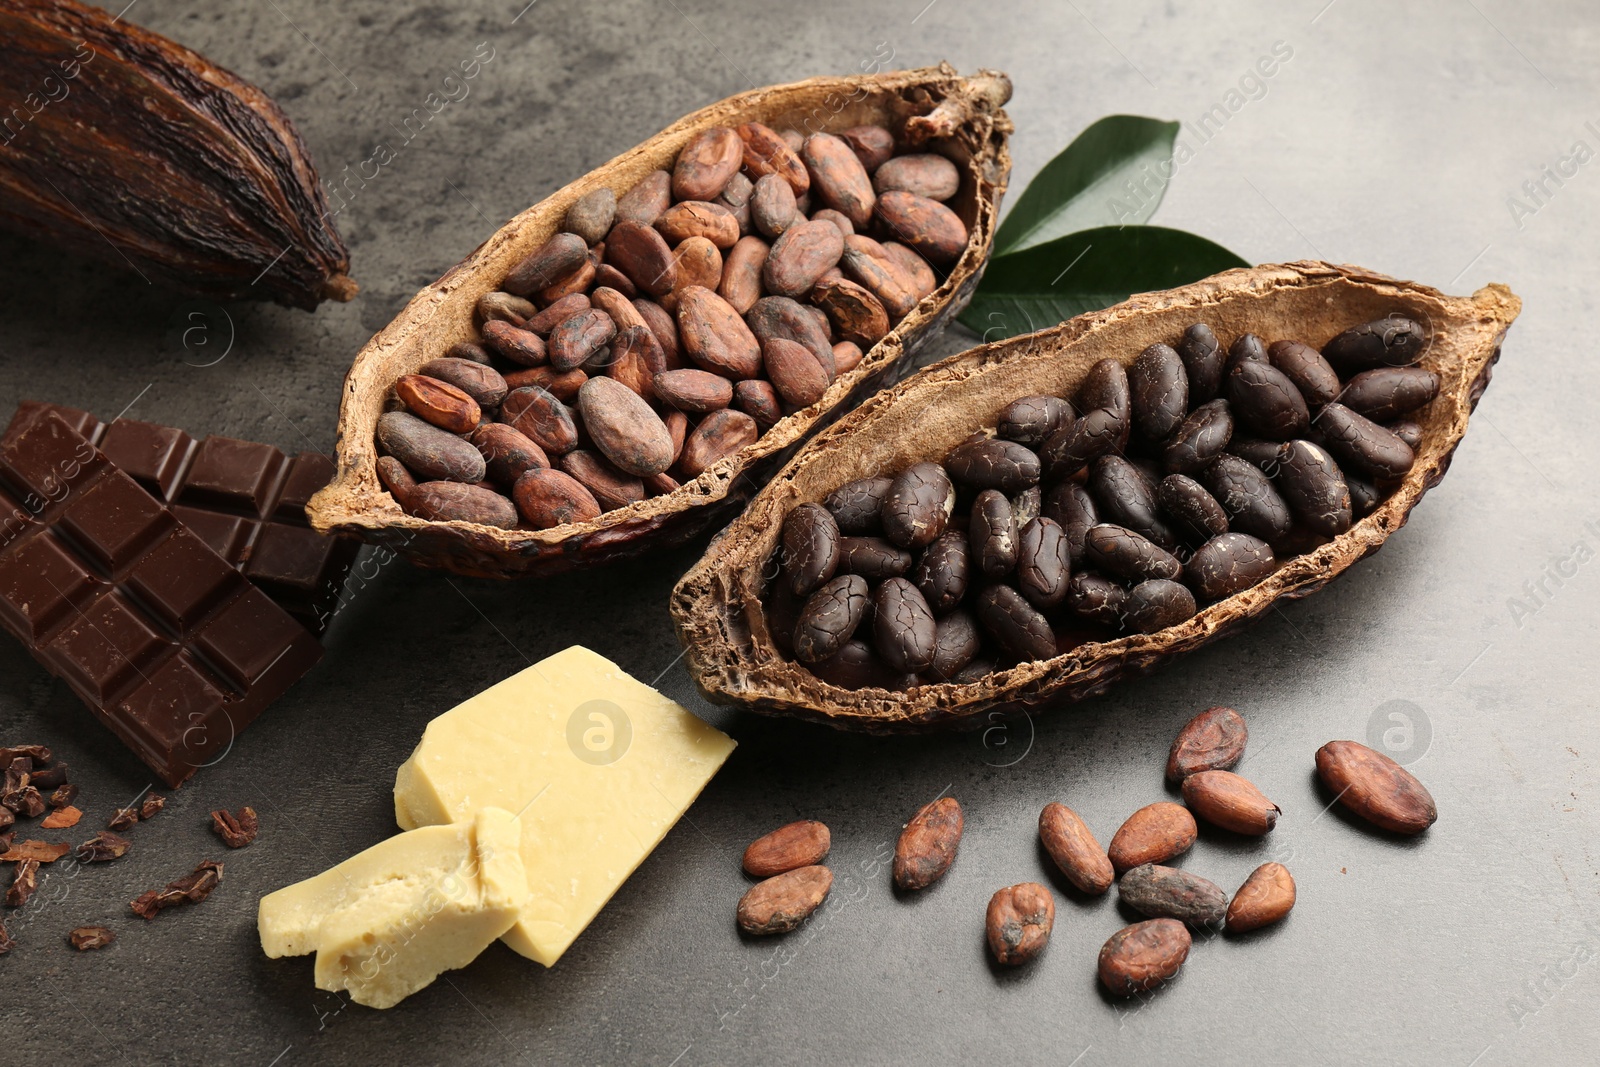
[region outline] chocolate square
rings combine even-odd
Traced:
[[[75,688],[97,705],[104,705],[125,688],[141,678],[169,643],[122,594],[113,590],[104,594],[69,619],[43,653]]]
[[[0,615],[7,628],[24,640],[37,642],[75,610],[73,604],[88,599],[88,590],[101,583],[51,533],[45,532],[0,555]]]
[[[216,503],[264,517],[270,508],[272,492],[286,461],[284,454],[272,446],[212,435],[200,443],[180,491],[180,499],[186,503]]]
[[[129,576],[128,585],[156,614],[163,622],[177,632],[186,632],[218,602],[239,584],[238,572],[221,559],[190,531],[180,528],[142,559]]]
[[[119,419],[107,427],[99,447],[111,463],[134,478],[151,493],[164,500],[170,499],[177,486],[186,460],[194,445],[193,439],[181,429],[133,420]]]
[[[62,527],[108,574],[118,575],[137,558],[138,554],[175,525],[173,518],[160,503],[122,471],[113,470],[103,479],[70,502],[60,520]]]

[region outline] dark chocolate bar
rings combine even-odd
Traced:
[[[341,588],[360,545],[354,538],[321,536],[309,527],[304,505],[336,473],[332,459],[316,452],[303,452],[291,457],[272,446],[217,436],[197,441],[181,429],[121,418],[108,425],[86,412],[62,406],[29,401],[21,404],[4,438],[8,440],[42,412],[53,412],[100,449],[107,459],[168,506],[187,527],[315,634],[321,635],[339,602]]]
[[[35,411],[25,423],[13,426],[0,453],[0,625],[24,643],[37,661],[68,683],[98,717],[168,785],[176,788],[201,766],[224,757],[237,734],[321,658],[323,648],[303,626],[182,523],[167,508],[54,411]]]

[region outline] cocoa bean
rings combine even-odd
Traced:
[[[377,443],[382,450],[400,461],[410,471],[424,480],[445,480],[468,483],[482,480],[485,473],[484,459],[471,444],[460,437],[432,425],[407,412],[391,411],[378,416],[376,430]]]
[[[600,188],[591,191],[578,199],[569,207],[565,215],[562,228],[583,238],[588,245],[592,246],[604,239],[615,220],[617,209],[617,197],[610,188]]]
[[[863,353],[860,346],[850,341],[843,341],[832,346],[832,351],[834,358],[836,375],[842,375],[854,370],[860,363],[863,358]]]
[[[770,382],[759,379],[748,379],[735,384],[733,406],[752,417],[763,433],[783,418],[778,395]]]
[[[936,624],[932,611],[916,586],[903,578],[890,578],[881,583],[874,598],[874,646],[882,659],[896,672],[914,674],[930,667],[937,652]],[[828,514],[824,509],[817,508],[824,515]]]
[[[738,224],[731,211],[717,204],[686,200],[669,207],[654,223],[654,227],[669,244],[676,246],[692,237],[705,238],[719,249],[731,248],[739,238]]]
[[[862,250],[851,246],[850,242],[859,239],[847,236],[841,264],[844,275],[864,287],[875,296],[884,308],[891,322],[896,322],[914,309],[919,299],[910,280],[906,278],[898,266],[886,258],[874,257]]]
[[[922,807],[905,826],[897,842],[892,866],[893,882],[900,890],[921,890],[944,876],[954,862],[962,833],[964,821],[961,807],[954,797],[943,797]]]
[[[828,660],[839,654],[864,619],[870,603],[869,587],[865,579],[857,575],[843,574],[824,582],[805,602],[799,614],[793,635],[794,656],[802,663],[816,665]]]
[[[469,432],[478,425],[481,415],[479,404],[465,392],[446,382],[424,375],[415,374],[403,376],[395,382],[396,397],[414,414],[435,426],[453,433],[462,434]]]
[[[955,608],[963,599],[968,587],[971,568],[969,547],[966,535],[960,531],[948,531],[924,549],[912,575],[912,579],[935,614],[944,614]],[[874,484],[885,480],[875,478]]]
[[[599,450],[621,470],[640,477],[665,471],[672,463],[672,443],[666,427],[653,409],[636,393],[615,380],[603,377],[589,379],[579,392],[578,405],[585,429]]]
[[[788,824],[766,834],[752,842],[743,853],[742,865],[747,874],[760,878],[766,878],[803,867],[818,865],[827,857],[831,846],[831,836],[827,825],[815,820],[801,820]]]
[[[903,577],[910,571],[913,561],[911,554],[880,537],[855,537],[841,536],[839,540],[840,552],[839,568],[841,572],[858,574],[870,581],[878,581],[892,577]]]
[[[570,273],[557,280],[536,294],[537,300],[546,305],[554,303],[569,296],[583,293],[592,284],[601,261],[600,254],[603,250],[603,244],[596,247],[582,263]]]
[[[1418,834],[1437,821],[1437,809],[1431,794],[1412,774],[1386,755],[1353,741],[1332,741],[1316,752],[1317,773],[1323,784],[1336,794],[1338,802],[1353,813],[1381,828],[1403,834]]]
[[[514,388],[507,396],[500,409],[500,421],[511,425],[533,441],[548,454],[560,456],[577,446],[577,429],[570,409],[548,389],[537,385]]]
[[[761,348],[750,329],[730,305],[710,289],[694,286],[683,290],[677,314],[677,323],[685,353],[699,367],[735,380],[757,377],[761,369]]]
[[[604,512],[627,506],[645,499],[645,489],[641,479],[626,474],[609,462],[600,454],[577,448],[559,459],[560,470],[569,475],[589,490]]]
[[[707,415],[687,436],[677,463],[689,478],[697,477],[720,459],[755,442],[761,433],[754,420],[743,412],[721,409]]]
[[[769,239],[776,239],[797,222],[805,221],[798,213],[794,189],[784,178],[775,174],[769,174],[756,181],[750,204],[751,222],[754,229]]]
[[[460,521],[508,529],[516,527],[518,519],[517,510],[509,499],[497,492],[474,485],[450,481],[421,482],[407,494],[401,505],[410,513],[431,521]]]
[[[743,162],[744,144],[734,130],[724,127],[716,127],[699,132],[680,151],[672,173],[671,190],[673,197],[680,201],[709,201],[719,195],[733,175],[738,172]]]
[[[792,870],[765,880],[748,890],[738,903],[737,923],[745,933],[753,935],[769,935],[787,933],[795,929],[822,904],[831,888],[832,874],[825,866],[813,865]]]
[[[494,408],[501,403],[509,389],[504,377],[491,367],[473,361],[456,358],[440,358],[424,363],[418,373],[446,382],[465,393],[483,407]]]
[[[894,479],[884,501],[881,519],[885,537],[904,548],[920,548],[929,544],[943,532],[953,513],[956,499],[955,488],[943,468],[936,463],[922,462],[911,466]]]
[[[554,328],[550,334],[546,351],[552,368],[561,373],[582,366],[611,341],[617,330],[616,325],[606,313],[596,308],[591,308],[566,320]]]
[[[798,343],[780,338],[773,338],[761,348],[764,369],[775,390],[785,402],[797,408],[803,408],[815,403],[822,398],[831,382],[828,374],[808,349]]]
[[[1039,829],[1041,843],[1056,865],[1071,884],[1084,893],[1097,894],[1105,892],[1115,880],[1115,873],[1107,854],[1079,815],[1071,809],[1057,802],[1051,802],[1040,812]]]
[[[491,423],[480,427],[470,435],[470,440],[485,459],[487,476],[491,481],[509,487],[527,470],[550,467],[548,457],[538,445],[511,425]]]
[[[997,584],[989,587],[980,594],[976,607],[978,618],[984,629],[1002,650],[1021,661],[1048,660],[1056,655],[1057,647],[1053,631],[1047,619],[1010,585]]]
[[[923,672],[931,679],[942,682],[954,681],[976,656],[982,645],[982,636],[974,617],[966,611],[956,610],[937,620],[935,661]],[[886,545],[881,539],[874,539]]]
[[[687,238],[674,249],[675,288],[673,292],[662,297],[663,306],[671,307],[671,302],[680,299],[682,290],[692,286],[715,290],[720,286],[724,270],[723,256],[710,239],[696,236]]]
[[[790,227],[774,242],[763,269],[763,282],[768,292],[781,296],[799,298],[806,296],[828,270],[838,264],[844,252],[844,237],[837,227],[825,221],[807,221]]]
[[[672,250],[660,233],[650,226],[628,221],[621,221],[616,224],[608,235],[606,243],[606,261],[624,274],[641,290],[655,296],[660,296],[673,290],[676,278]]]
[[[615,214],[615,222],[612,228],[613,234],[617,225],[627,222],[649,227],[672,202],[672,177],[667,171],[659,170],[648,174],[630,190],[618,198]]]
[[[763,293],[761,278],[770,247],[760,237],[748,236],[740,239],[724,258],[723,275],[716,290],[741,317],[750,310]]]
[[[1186,959],[1192,943],[1191,935],[1184,924],[1174,919],[1158,918],[1131,925],[1112,935],[1100,950],[1097,967],[1099,979],[1108,991],[1117,996],[1130,996],[1155,989],[1176,974]]]
[[[1236,892],[1226,911],[1226,927],[1229,933],[1245,933],[1279,921],[1285,917],[1294,906],[1297,894],[1294,880],[1287,868],[1277,862],[1268,862],[1254,870]]]
[[[1155,864],[1144,864],[1131,869],[1122,875],[1118,883],[1120,901],[1147,917],[1176,919],[1196,928],[1218,929],[1222,926],[1228,907],[1228,895],[1212,881],[1179,869]]]
[[[591,305],[591,297],[580,292],[564,297],[550,305],[523,323],[524,328],[541,337],[547,337],[553,328],[572,316],[589,309]]]
[[[806,597],[834,576],[840,562],[840,534],[833,516],[822,505],[807,503],[791,511],[784,521],[781,536],[783,567],[788,577],[792,592],[798,597]]]
[[[485,346],[510,362],[529,367],[542,365],[547,362],[546,345],[537,334],[499,320],[492,320],[482,325],[482,334]]]
[[[841,213],[832,209],[824,208],[812,213],[811,221],[828,221],[837,227],[846,238],[853,235],[855,231],[853,225],[848,218]]]
[[[605,374],[616,380],[647,401],[654,399],[652,363],[659,367],[664,361],[659,346],[647,327],[640,325],[621,330],[611,344],[611,360]]]
[[[892,157],[894,148],[893,138],[889,131],[881,126],[868,125],[854,127],[844,130],[839,135],[857,156],[865,170],[870,174]]]
[[[877,198],[876,215],[894,239],[908,246],[933,265],[948,265],[954,263],[965,249],[968,238],[966,226],[952,210],[937,201],[899,190],[892,190]]]
[[[524,473],[513,486],[512,497],[518,512],[536,529],[546,529],[571,523],[589,522],[602,515],[602,509],[590,491],[575,479],[562,471],[550,469],[533,469]]]
[[[759,299],[746,314],[745,320],[754,335],[762,345],[776,336],[802,344],[816,356],[818,362],[833,373],[833,347],[829,339],[826,316],[818,309],[803,305],[788,297],[772,296]]]
[[[779,133],[760,123],[745,123],[735,131],[743,143],[742,161],[745,174],[755,183],[767,175],[775,175],[783,179],[796,195],[805,193],[810,187],[810,176],[796,152]]]
[[[920,299],[926,297],[939,287],[939,279],[926,259],[916,251],[895,241],[884,241],[882,246],[888,255],[914,284],[914,290]]]
[[[1027,882],[1001,889],[994,894],[987,907],[985,928],[988,945],[997,962],[1007,965],[1022,965],[1038,957],[1048,944],[1055,916],[1054,901],[1049,889],[1037,883]]]
[[[560,373],[547,366],[520,371],[510,372],[505,376],[508,386],[513,390],[528,387],[538,387],[546,390],[564,403],[571,403],[576,397],[583,384],[588,380],[588,374],[580,368]],[[504,419],[504,401],[502,407],[502,419]]]
[[[399,504],[404,507],[411,491],[416,488],[418,482],[399,460],[392,456],[384,455],[376,459],[376,471],[382,483]],[[0,822],[5,818],[0,816]]]
[[[665,369],[678,369],[684,365],[679,338],[673,316],[658,304],[642,297],[631,302],[641,318],[655,336],[664,354],[666,362]]]
[[[485,365],[489,365],[492,361],[490,356],[483,346],[470,342],[459,342],[450,346],[446,353],[447,357],[460,359]]]
[[[1128,818],[1113,837],[1108,849],[1108,855],[1115,869],[1120,872],[1148,863],[1161,863],[1184,853],[1193,845],[1197,835],[1195,820],[1186,808],[1173,802],[1158,802],[1139,809]]]
[[[703,413],[727,407],[733,402],[734,384],[719,375],[695,369],[682,369],[656,374],[650,383],[654,396],[664,403],[685,412]]]
[[[799,154],[811,177],[811,190],[824,206],[838,211],[847,217],[857,229],[864,228],[871,218],[876,199],[868,173],[850,145],[839,137],[826,133],[815,133],[807,139]]]
[[[569,275],[588,259],[589,245],[581,236],[570,233],[557,233],[544,244],[519,262],[506,276],[501,285],[502,290],[519,297],[527,298]]]
[[[824,506],[834,515],[842,533],[849,535],[871,535],[881,532],[880,514],[886,499],[894,481],[884,476],[853,481],[832,491],[824,500]]]
[[[954,196],[959,189],[960,175],[956,165],[944,156],[928,153],[904,155],[887,160],[876,169],[872,176],[872,184],[878,194],[899,190],[937,201],[944,201]]]
[[[492,291],[478,298],[475,308],[479,321],[503,320],[517,326],[522,326],[526,320],[534,315],[538,309],[532,302],[506,292]]]
[[[1171,747],[1166,767],[1166,776],[1169,781],[1181,782],[1190,775],[1212,770],[1231,770],[1242,758],[1248,738],[1248,731],[1244,720],[1235,709],[1221,705],[1208,708],[1195,716],[1180,730]]]
[[[842,279],[821,281],[813,288],[811,298],[815,305],[823,309],[845,339],[855,343],[865,350],[871,348],[889,332],[891,324],[885,307],[872,292],[857,283]]]

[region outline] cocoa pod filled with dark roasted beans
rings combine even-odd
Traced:
[[[1142,351],[1128,366],[1109,356],[1092,366],[1073,397],[1021,396],[942,458],[852,482],[788,514],[767,599],[768,616],[780,646],[826,682],[853,689],[970,682],[1019,662],[1051,658],[1081,644],[1165,629],[1264,580],[1284,561],[1337,537],[1374,510],[1414,462],[1415,414],[1438,395],[1439,375],[1416,365],[1427,345],[1422,326],[1397,314],[1354,326],[1317,349],[1293,339],[1220,338],[1203,322]]]
[[[682,148],[671,171],[654,171],[620,196],[601,188],[575,201],[558,233],[514,267],[478,304],[479,340],[456,345],[395,384],[393,409],[379,423],[380,477],[402,508],[425,518],[538,529],[595,519],[607,511],[671,492],[758,438],[785,416],[811,406],[928,295],[967,244],[967,228],[944,203],[959,192],[961,174],[952,160],[928,152],[884,153],[894,136],[880,126],[809,135],[749,123],[701,131]]]

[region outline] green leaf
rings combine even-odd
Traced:
[[[1100,226],[1142,224],[1153,215],[1173,174],[1169,163],[1180,124],[1133,115],[1112,115],[1093,123],[1038,173],[1018,199],[1000,227],[994,243],[994,256],[1019,251],[1078,231]]]
[[[1107,226],[1072,234],[1024,251],[992,259],[971,302],[958,320],[989,342],[1051,326],[1076,315],[1108,307],[1136,293],[1160,290],[1195,281],[1227,269],[1250,266],[1245,260],[1207,239],[1180,230],[1151,226]]]

